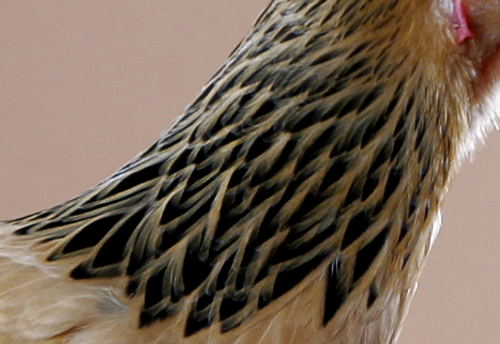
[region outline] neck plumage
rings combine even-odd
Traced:
[[[467,116],[459,110],[469,94],[455,85],[455,77],[438,66],[446,42],[435,42],[431,50],[415,34],[433,19],[423,15],[430,1],[273,1],[250,32],[179,120],[155,144],[107,180],[85,194],[52,209],[16,221],[19,236],[39,239],[39,245],[50,248],[47,259],[55,264],[70,257],[76,262],[71,274],[72,278],[121,277],[128,281],[127,294],[145,296],[141,314],[141,327],[174,315],[185,298],[193,301],[191,316],[186,323],[186,335],[194,334],[218,319],[224,332],[246,321],[255,312],[286,296],[317,270],[326,281],[323,322],[326,327],[353,295],[366,295],[366,313],[392,282],[412,284],[430,244],[431,229],[467,127]],[[213,307],[215,300],[232,298],[237,290],[238,298],[230,309],[217,302],[216,319],[202,312],[201,297]],[[422,16],[401,17],[407,10],[422,11]]]

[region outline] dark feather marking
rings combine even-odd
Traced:
[[[244,67],[233,76],[220,87],[220,92],[221,94],[225,94],[230,90],[235,87],[238,82],[240,82],[242,76],[246,71],[247,67]]]
[[[362,123],[352,126],[349,133],[345,139],[345,140],[338,142],[334,148],[333,153],[340,154],[344,152],[350,152],[356,148],[361,146],[363,137],[364,129],[365,131],[364,125]]]
[[[208,276],[212,270],[212,264],[208,261],[201,258],[198,251],[191,248],[188,248],[185,256],[183,266],[182,273],[184,285],[184,291],[185,295],[189,294],[201,284]]]
[[[133,250],[131,254],[127,265],[126,274],[130,276],[134,275],[138,270],[147,265],[148,262],[152,259],[152,255],[141,252],[140,253],[137,249]]]
[[[390,171],[387,180],[384,191],[383,202],[385,203],[398,187],[401,181],[402,174],[402,170],[400,168],[393,167]]]
[[[370,242],[366,245],[357,253],[353,276],[353,284],[357,282],[363,275],[368,269],[379,253],[383,247],[386,242],[387,237],[389,230],[389,226],[387,226]]]
[[[123,215],[115,215],[97,219],[99,220],[94,221],[80,229],[76,235],[65,245],[62,251],[62,254],[70,253],[87,248],[92,247],[98,243],[111,229],[118,221]]]
[[[358,9],[359,3],[356,1],[351,3],[346,7],[342,13],[340,20],[345,23],[350,23],[355,22],[357,21],[353,20],[355,16]],[[348,36],[347,32],[345,36]]]
[[[347,95],[336,103],[335,106],[330,113],[332,114],[336,113],[337,118],[343,117],[359,109],[364,97],[364,93],[359,92],[358,94],[355,93]]]
[[[209,185],[213,185],[214,181],[217,179],[217,175],[215,174],[204,181],[200,183],[196,186],[191,185],[197,182],[198,181],[193,181],[193,183],[189,186],[184,189],[182,193],[182,195],[179,201],[179,203],[183,203],[188,201],[196,195],[200,198],[202,197],[202,191],[205,192],[209,189]]]
[[[242,309],[247,303],[248,299],[248,295],[244,293],[238,293],[230,295],[225,295],[221,303],[220,310],[220,320],[224,320],[230,317]]]
[[[140,284],[140,280],[136,278],[130,278],[128,282],[125,291],[127,297],[131,298],[136,296],[141,283]]]
[[[332,6],[332,7],[328,13],[322,18],[321,23],[320,25],[322,26],[329,21],[330,21],[334,14],[335,14],[339,11],[338,10],[336,6]]]
[[[336,76],[339,80],[346,78],[347,79],[351,79],[351,80],[356,77],[363,72],[362,68],[365,67],[369,68],[370,66],[371,60],[367,58],[360,58],[360,59],[354,62],[347,66],[339,72]]]
[[[15,235],[26,235],[30,233],[31,233],[31,228],[32,230],[34,226],[30,225],[19,228],[15,231],[14,232]]]
[[[342,243],[342,250],[348,246],[357,239],[364,233],[365,233],[372,223],[372,219],[366,210],[362,210],[351,218],[346,229]]]
[[[229,331],[241,325],[246,319],[241,317],[232,317],[221,322],[221,333],[224,333]]]
[[[324,261],[326,255],[325,253],[321,253],[314,257],[298,266],[284,270],[278,273],[274,286],[272,297],[273,300],[281,296],[293,288],[298,284],[310,273],[315,269]]]
[[[57,240],[58,240],[65,237],[65,234],[61,234],[63,233],[59,234],[52,235],[45,237],[38,242],[39,243],[46,243],[51,242]]]
[[[366,176],[363,174],[356,176],[355,180],[352,183],[348,191],[346,198],[345,198],[343,206],[346,207],[353,203],[354,202],[361,199],[366,179]]]
[[[177,311],[176,307],[172,307],[166,306],[168,307],[163,307],[157,310],[144,310],[140,313],[139,322],[139,328],[143,328],[149,326],[155,322],[160,321],[174,315]]]
[[[306,17],[314,15],[316,13],[320,6],[324,4],[324,2],[322,1],[317,1],[309,8],[305,14]],[[307,3],[309,2],[304,2]]]
[[[336,258],[334,262],[330,263],[327,268],[326,275],[325,302],[324,306],[323,325],[326,326],[330,320],[334,317],[337,312],[346,299],[348,294],[348,290],[343,279],[343,275],[341,271],[342,267],[342,261],[340,258]]]
[[[424,158],[420,165],[422,165],[419,172],[420,172],[420,180],[423,181],[426,177],[429,171],[431,163],[430,158]]]
[[[418,149],[423,141],[424,136],[426,128],[428,128],[428,126],[425,122],[425,118],[424,120],[423,117],[420,117],[419,121],[421,121],[416,129],[417,135],[415,139],[414,146],[415,150],[419,150]]]
[[[247,191],[244,187],[240,189],[236,189],[233,191],[228,192],[224,198],[220,212],[220,216],[214,236],[214,240],[216,241],[243,217],[244,213],[239,213],[235,212],[233,208],[242,203],[247,197]],[[248,209],[244,211],[251,211]]]
[[[259,270],[255,279],[254,283],[258,283],[259,282],[265,278],[269,275],[270,269],[268,265],[263,265]]]
[[[253,208],[261,204],[271,197],[275,195],[276,193],[282,189],[280,185],[275,183],[267,183],[264,185],[262,185],[258,188],[256,193],[255,193],[251,203],[251,208]]]
[[[258,44],[256,49],[249,53],[248,57],[252,59],[258,57],[258,56],[263,54],[271,49],[276,43],[272,41],[262,44]]]
[[[220,166],[219,174],[223,172],[236,165],[236,161],[240,158],[242,149],[243,149],[244,144],[240,144],[236,146],[231,150],[230,154],[226,155],[223,163],[221,167]]]
[[[168,174],[173,174],[178,171],[183,169],[188,166],[188,158],[192,151],[192,148],[184,148],[180,153],[175,159],[174,161],[171,165],[168,171]]]
[[[313,88],[309,91],[309,97],[305,102],[306,104],[311,103],[318,100],[319,99],[321,99],[322,95],[328,90],[330,86],[329,82],[324,80],[318,81],[314,80],[316,81]],[[331,117],[327,115],[326,114],[323,118],[323,120],[324,120]]]
[[[241,133],[234,129],[231,129],[222,140],[221,145],[222,146],[229,144],[241,138]],[[242,144],[238,145],[241,146],[241,145]],[[209,156],[205,157],[208,158],[208,157]]]
[[[401,227],[398,239],[398,243],[402,241],[405,237],[409,230],[410,226],[406,221]]]
[[[273,38],[274,40],[278,40],[284,37],[290,30],[293,26],[290,24],[284,24],[286,25],[282,25],[279,30],[278,30]]]
[[[267,174],[268,176],[272,176],[276,175],[279,171],[292,161],[297,151],[297,139],[290,139],[283,148],[278,158],[272,164],[269,168]]]
[[[246,162],[249,162],[265,153],[266,152],[271,148],[274,142],[268,137],[265,135],[261,135],[255,139],[253,143],[250,147],[245,158]]]
[[[225,260],[221,269],[218,276],[216,284],[216,290],[220,290],[224,289],[227,285],[231,273],[233,262],[234,262],[235,254],[233,253],[230,257]]]
[[[70,273],[70,277],[77,280],[94,278],[95,274],[89,270],[87,266],[83,264],[78,264]]]
[[[277,23],[273,23],[264,31],[264,35],[267,35],[271,33],[277,29],[279,27]]]
[[[220,89],[217,89],[207,103],[207,109],[211,109],[214,104],[221,99],[224,95],[223,89],[219,88]],[[206,139],[210,138],[210,135],[209,137],[207,132],[206,131],[204,138]],[[209,129],[208,131],[214,133],[219,131],[214,128],[216,130],[214,131]]]
[[[298,120],[294,121],[287,122],[286,129],[290,132],[294,133],[299,132],[321,121],[323,116],[322,110],[315,108],[304,114],[297,113],[297,116],[302,116]]]
[[[265,307],[271,303],[272,300],[273,302],[272,294],[272,290],[263,290],[260,294],[258,298],[258,308],[261,309]]]
[[[363,98],[363,100],[360,105],[359,110],[360,112],[366,109],[374,102],[384,93],[385,89],[384,87],[379,85],[374,87],[369,91],[367,92]],[[385,123],[388,118],[388,116],[390,113],[390,107],[387,112],[381,115],[377,116],[379,121]]]
[[[324,39],[322,38],[326,37],[329,32],[328,30],[324,30],[315,34],[314,36],[309,39],[305,45],[306,48],[308,48],[312,45],[317,44],[318,41],[324,41]]]
[[[137,227],[144,216],[146,211],[144,209],[137,212],[125,221],[111,237],[105,242],[97,253],[92,265],[96,268],[114,264],[122,261],[125,257],[125,247],[133,232]]]
[[[165,273],[166,273],[165,268],[156,272],[151,276],[147,279],[144,301],[144,308],[147,309],[160,302],[164,298],[166,297],[166,293],[168,290],[163,282]]]
[[[78,223],[82,219],[78,220],[73,220],[66,218],[64,219],[63,219],[51,221],[37,228],[36,227],[36,232],[43,231],[49,229],[66,226],[66,225]],[[29,227],[31,228],[21,229],[21,231],[26,231],[33,227]],[[26,233],[21,233],[24,234],[28,234]]]
[[[267,100],[263,103],[261,105],[254,114],[253,113],[252,119],[257,119],[266,116],[277,108],[277,103],[275,100],[269,99],[271,100]]]
[[[184,138],[183,136],[178,134],[176,135],[175,136],[172,132],[160,141],[158,142],[157,146],[157,150],[160,151],[165,150],[168,148],[173,146],[182,141]]]
[[[397,124],[394,131],[394,135],[396,135],[402,131],[407,123],[408,119],[405,115],[400,114],[399,117]]]
[[[241,119],[242,111],[239,104],[240,100],[236,99],[234,100],[228,104],[226,108],[222,114],[219,118],[220,123],[224,126],[226,127],[237,122],[237,121]]]
[[[310,45],[303,50],[290,61],[290,65],[294,65],[300,63],[305,60],[307,56],[318,49],[316,46]]]
[[[215,193],[212,192],[212,196],[207,197],[203,200],[198,201],[194,207],[196,207],[199,209],[194,210],[193,213],[183,219],[174,227],[170,229],[165,231],[159,246],[160,252],[166,252],[167,249],[171,247],[184,237],[188,232],[190,227],[192,226],[202,218],[208,214],[210,209],[212,206],[213,199],[215,198]],[[183,207],[183,211],[182,215],[189,211],[193,210],[193,207]],[[165,207],[165,212],[167,209]]]
[[[235,283],[235,287],[237,290],[241,290],[244,289],[247,279],[247,270],[243,265],[243,263],[242,263],[237,274]]]
[[[368,172],[368,175],[373,175],[379,168],[381,166],[386,162],[390,161],[391,159],[391,155],[393,151],[393,144],[392,140],[387,140],[384,144],[380,149],[376,156],[372,161],[371,165]]]
[[[370,142],[383,127],[385,125],[392,114],[393,111],[398,102],[398,98],[394,98],[390,103],[384,113],[380,114],[376,119],[374,119],[366,129],[361,143],[361,147],[363,147]],[[377,98],[379,95],[377,93]]]
[[[288,224],[292,226],[302,221],[307,218],[309,213],[313,211],[324,199],[320,197],[317,193],[310,192],[305,196],[303,201],[300,204],[295,210],[292,215],[288,221]]]
[[[349,83],[346,81],[339,81],[330,86],[329,83],[325,82],[319,86],[318,87],[317,92],[322,92],[322,96],[324,97],[328,97],[338,93],[348,87]],[[334,105],[327,118],[332,118],[338,115],[338,106]]]
[[[366,42],[363,42],[356,46],[356,48],[352,50],[352,51],[349,55],[349,57],[354,57],[360,54],[360,53],[364,53],[365,49],[366,51],[367,49],[371,43],[371,40],[370,43]]]
[[[199,104],[205,99],[215,86],[216,82],[215,81],[217,80],[212,80],[202,91],[202,92],[196,99],[190,107],[191,108],[199,108]],[[197,112],[190,110],[192,111],[187,110],[192,113]]]
[[[277,223],[276,216],[281,209],[282,200],[276,205],[272,206],[267,212],[257,232],[257,235],[255,239],[255,245],[258,246],[262,244],[271,238],[277,233],[281,226]]]
[[[197,300],[193,308],[196,312],[197,312],[201,311],[212,305],[215,299],[215,293],[210,289],[211,290],[206,290],[200,294]]]
[[[303,152],[301,156],[298,161],[295,169],[298,170],[302,169],[323,152],[331,143],[335,137],[338,128],[334,125],[332,125],[325,129],[322,134],[319,135]]]
[[[198,181],[213,172],[215,168],[214,164],[212,162],[206,161],[208,162],[201,163],[195,167],[195,168],[191,173],[187,181],[187,185],[191,186]],[[188,196],[186,199],[189,198]]]
[[[187,318],[185,326],[184,335],[186,337],[188,337],[211,325],[215,321],[215,316],[209,312],[205,312],[201,314],[194,309],[192,309]]]
[[[227,124],[222,121],[221,118],[213,118],[209,125],[205,130],[202,136],[203,140],[207,141],[211,139],[215,136],[220,133],[220,132]]]
[[[224,138],[219,138],[214,140],[206,142],[202,145],[201,149],[206,157],[209,158],[221,147],[224,140]],[[190,159],[189,164],[193,163],[192,159]]]
[[[306,254],[312,251],[330,237],[337,232],[338,226],[337,220],[333,222],[333,223],[327,226],[320,231],[312,238],[306,241],[305,240],[297,241],[302,235],[295,233],[291,230],[284,243],[277,249],[272,258],[271,263],[275,264],[296,258]]]
[[[167,202],[164,209],[160,220],[160,224],[162,225],[170,222],[186,213],[190,208],[183,204],[177,202],[173,199],[171,199],[171,200]]]
[[[427,200],[425,203],[424,210],[424,221],[428,219],[430,214],[430,204]]]
[[[285,50],[280,53],[279,53],[273,58],[269,61],[269,65],[278,65],[281,63],[286,61],[290,59],[291,57],[292,56],[290,51]],[[268,84],[267,83],[265,78],[262,82],[261,80],[262,86],[263,87],[264,87]]]
[[[341,179],[349,168],[349,162],[347,157],[341,157],[343,156],[337,158],[327,171],[323,179],[322,183],[320,187],[321,190],[325,189],[331,185],[332,185]]]
[[[373,174],[366,177],[365,183],[363,187],[361,198],[362,202],[369,198],[371,194],[375,191],[380,182],[380,178],[378,174],[377,173],[373,173]]]
[[[271,91],[275,92],[278,94],[282,92],[282,90],[287,89],[292,83],[296,82],[305,78],[306,70],[300,66],[292,66],[294,67],[282,68],[278,69],[275,71],[273,71],[272,78],[267,80],[272,81],[271,86]],[[260,86],[267,86],[264,84]]]
[[[314,60],[312,61],[311,66],[315,66],[332,60],[340,56],[345,53],[345,49],[339,48],[338,49],[334,49],[327,52],[323,54]]]
[[[264,76],[266,76],[266,78],[272,78],[270,77],[272,76],[268,75],[269,71],[266,67],[265,69],[258,69],[244,79],[241,83],[241,88],[245,88],[247,87],[255,84],[262,81]]]
[[[316,79],[317,81],[317,76],[313,75],[314,76],[307,77],[296,86],[293,87],[283,95],[283,98],[292,98],[305,93],[313,93],[313,87],[315,84]]]
[[[127,190],[140,184],[144,183],[153,179],[159,176],[160,170],[163,164],[163,161],[158,163],[145,167],[137,171],[130,174],[124,178],[114,187],[109,195],[114,194]]]
[[[228,188],[232,188],[236,186],[241,184],[247,177],[248,179],[248,171],[247,167],[243,165],[243,166],[238,167],[232,174],[228,184]]]
[[[280,43],[284,43],[291,40],[295,39],[303,35],[305,31],[300,29],[298,29],[290,32],[284,37],[280,41]]]
[[[369,308],[372,306],[379,296],[379,292],[377,288],[372,284],[369,289],[369,292],[367,302],[367,307]]]
[[[184,291],[183,284],[179,283],[175,283],[175,284],[170,283],[170,299],[171,303],[175,304],[175,303],[179,302],[184,295]]]
[[[63,221],[59,221],[51,223],[49,223],[38,229],[40,230],[58,227],[72,223],[77,222],[82,220],[82,216],[77,216],[88,213],[94,210],[102,209],[102,207],[107,206],[115,206],[120,207],[119,203],[124,204],[136,203],[144,198],[147,194],[149,190],[139,188],[138,190],[117,196],[106,198],[108,195],[99,198],[102,200],[98,201],[86,202],[79,206],[70,213]]]
[[[188,177],[184,174],[180,174],[174,177],[173,176],[168,178],[163,182],[157,196],[156,195],[156,200],[160,200],[165,198],[168,195],[181,183]]]
[[[405,108],[405,109],[402,116],[403,116],[405,120],[408,120],[408,118],[410,114],[411,111],[413,110],[416,99],[416,98],[415,94],[412,94],[408,97],[407,102]]]

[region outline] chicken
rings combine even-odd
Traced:
[[[272,1],[252,30],[181,118],[151,147],[111,177],[79,197],[48,210],[4,223],[0,235],[0,343],[390,343],[395,341],[415,287],[419,273],[439,227],[439,208],[451,176],[477,139],[494,123],[496,115],[492,96],[499,72],[500,4],[496,1],[433,1],[427,0],[317,1]]]

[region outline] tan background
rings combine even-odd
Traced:
[[[49,0],[39,1],[17,0],[0,0],[0,218],[18,216],[56,204],[83,191],[111,173],[154,140],[167,125],[194,97],[249,27],[268,0],[119,0]],[[401,339],[401,344],[497,344],[500,340],[500,232],[498,224],[500,220],[500,134],[494,134],[488,141],[488,147],[477,154],[474,164],[465,164],[455,181],[446,203],[442,232],[430,259]]]

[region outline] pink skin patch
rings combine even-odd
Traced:
[[[471,29],[469,24],[469,20],[466,6],[463,0],[455,0],[454,7],[454,11],[453,15],[452,22],[455,28],[456,38],[457,43],[461,44],[465,42],[465,41],[474,37],[474,35]]]

